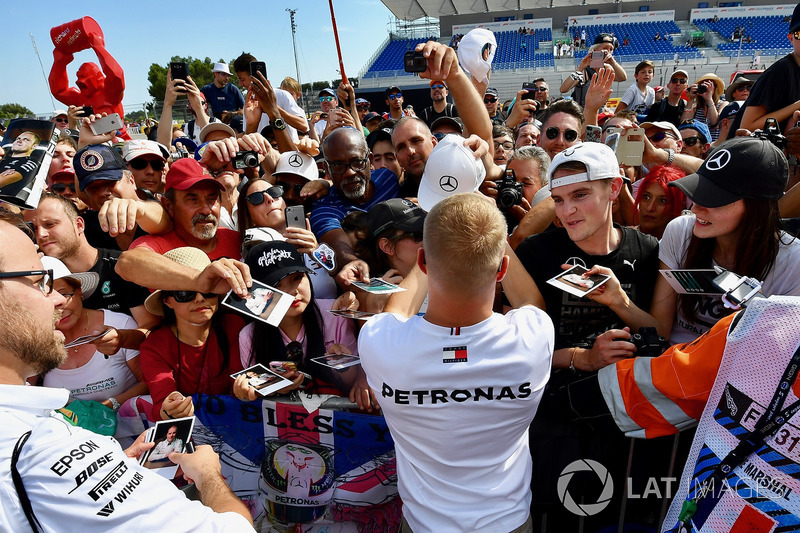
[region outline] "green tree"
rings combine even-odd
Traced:
[[[140,122],[144,121],[145,117],[144,111],[134,111],[126,114],[124,118],[131,122]]]
[[[21,104],[13,103],[0,105],[0,119],[9,119],[29,117],[34,117],[35,115],[31,110]]]
[[[201,59],[188,57],[173,56],[169,62],[175,62],[186,61],[189,66],[189,74],[199,88],[213,81],[213,76],[212,71],[214,63],[210,58]],[[160,101],[164,99],[166,87],[167,72],[169,68],[168,64],[164,66],[153,62],[150,67],[148,74],[148,80],[150,83],[148,90],[149,94],[156,100]],[[218,61],[225,61],[221,59]]]

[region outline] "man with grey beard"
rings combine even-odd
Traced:
[[[351,128],[339,128],[328,134],[323,143],[327,175],[334,183],[327,196],[314,203],[310,218],[312,230],[320,241],[326,243],[335,251],[337,268],[357,259],[346,234],[341,227],[341,221],[351,211],[358,210],[366,212],[372,206],[385,200],[397,197],[399,188],[397,176],[390,170],[383,168],[370,172],[369,152],[365,138],[361,133]]]
[[[240,239],[237,232],[219,227],[221,184],[207,173],[200,163],[191,158],[182,158],[172,165],[166,176],[163,204],[172,221],[172,229],[165,234],[144,236],[134,241],[129,249],[120,256],[115,270],[125,279],[151,289],[180,290],[197,290],[205,292],[227,292],[227,288],[232,288],[239,294],[244,294],[250,279],[248,266],[234,258],[241,257]],[[198,248],[207,254],[212,263],[199,274],[196,270],[180,265],[162,255],[169,250],[186,246]]]

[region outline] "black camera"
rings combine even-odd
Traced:
[[[708,88],[706,85],[698,85],[697,88],[696,93],[699,94],[704,94],[707,92]]]
[[[629,342],[633,343],[637,347],[636,356],[647,357],[657,357],[666,351],[670,345],[663,336],[660,336],[655,328],[651,327],[640,327],[639,332],[631,335]]]
[[[420,73],[427,70],[427,61],[422,52],[412,51],[408,51],[403,55],[404,71],[411,73]]]
[[[763,129],[755,131],[752,136],[770,141],[774,145],[781,150],[786,149],[787,141],[786,137],[781,134],[779,125],[776,119],[772,117],[766,119]]]
[[[523,196],[523,188],[522,184],[517,182],[514,170],[507,169],[503,178],[497,184],[497,196],[496,200],[499,208],[505,210],[521,203]]]
[[[232,164],[235,169],[239,169],[254,168],[258,166],[259,162],[258,157],[258,153],[254,151],[239,151],[231,161]]]

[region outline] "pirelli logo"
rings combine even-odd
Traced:
[[[127,471],[128,467],[124,462],[120,462],[117,466],[113,468],[111,472],[89,491],[88,495],[95,501],[98,501],[102,495],[106,493]]]

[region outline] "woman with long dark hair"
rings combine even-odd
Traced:
[[[302,387],[317,393],[348,395],[361,367],[353,367],[340,372],[311,360],[329,353],[344,353],[357,354],[357,345],[354,326],[351,319],[340,317],[327,312],[334,300],[316,300],[306,267],[298,250],[287,242],[273,241],[258,244],[249,251],[245,261],[249,266],[253,279],[292,295],[294,300],[277,328],[260,321],[255,321],[244,328],[239,335],[239,351],[243,368],[258,364],[268,365],[272,362],[294,362],[299,373],[285,376],[294,382],[292,386],[278,392],[285,393],[292,389]],[[247,384],[245,376],[239,376],[234,386],[234,396],[244,400],[255,400],[256,396],[255,390]]]
[[[694,203],[691,216],[681,216],[669,223],[660,242],[661,269],[709,269],[715,266],[763,281],[761,292],[765,295],[800,295],[800,242],[782,230],[777,203],[787,185],[788,165],[784,154],[767,140],[749,137],[738,137],[722,144],[710,154],[697,173],[670,183],[685,193]],[[662,277],[657,280],[649,315],[633,305],[620,288],[617,279],[613,278],[589,297],[610,306],[632,329],[652,325],[673,344],[692,341],[709,329],[721,318],[729,313],[718,296],[696,296],[678,295]],[[589,273],[610,273],[596,266]]]
[[[194,411],[191,395],[199,393],[218,395],[231,393],[233,382],[229,375],[241,370],[237,339],[244,321],[236,315],[219,313],[219,296],[214,293],[202,293],[195,291],[170,291],[156,290],[145,300],[145,306],[151,313],[164,317],[161,326],[152,332],[140,347],[141,366],[144,377],[148,384],[153,403],[153,416],[157,419],[167,419],[191,416]],[[207,255],[197,248],[184,247],[165,252],[165,256],[179,264],[200,271],[210,264]]]

